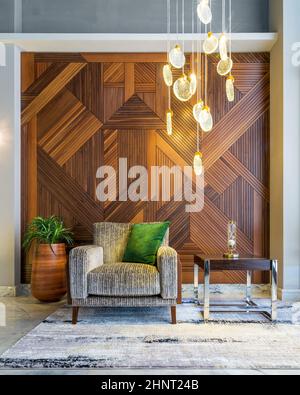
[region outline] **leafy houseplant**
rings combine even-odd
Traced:
[[[27,229],[24,240],[23,246],[28,252],[34,240],[38,245],[43,244],[47,244],[51,246],[55,244],[65,243],[69,245],[73,244],[73,235],[70,230],[65,228],[63,223],[58,217],[52,216],[48,218],[37,217],[32,220]]]
[[[65,228],[63,222],[54,215],[48,218],[36,217],[32,221],[28,226],[24,239],[23,245],[24,249],[28,252],[34,244],[34,250],[32,262],[32,278],[31,282],[32,288],[32,295],[39,300],[43,302],[54,302],[59,300],[66,294],[67,284],[66,276],[67,270],[66,244],[71,245],[73,242],[73,234],[69,229]]]

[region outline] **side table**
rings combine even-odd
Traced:
[[[213,271],[245,271],[247,274],[246,297],[244,309],[239,309],[238,312],[258,312],[262,314],[271,321],[277,321],[277,290],[278,268],[278,263],[276,260],[272,260],[256,257],[242,257],[235,259],[228,259],[221,256],[212,256],[194,255],[194,286],[196,301],[199,303],[198,278],[200,267],[204,272],[204,293],[203,312],[205,321],[209,320],[211,307],[220,307],[225,305],[221,303],[215,304],[210,304],[210,294],[209,290],[210,284],[210,273]],[[266,309],[261,309],[252,299],[252,275],[253,271],[269,271],[271,275],[271,306],[270,311],[266,311]],[[237,312],[236,310],[220,311],[214,309],[213,312]],[[236,306],[240,307],[241,304],[230,305],[226,304],[230,307]]]

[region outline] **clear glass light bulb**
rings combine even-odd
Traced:
[[[174,93],[178,100],[185,102],[189,100],[192,96],[191,89],[191,84],[189,78],[185,75],[184,75],[178,79],[174,84],[173,89]]]
[[[194,105],[193,110],[193,114],[195,119],[199,124],[200,122],[200,115],[202,110],[204,106],[204,102],[202,100],[200,101]]]
[[[215,52],[217,50],[219,42],[216,36],[214,36],[212,32],[209,32],[208,35],[203,44],[203,51],[207,54],[211,54]]]
[[[163,67],[163,74],[164,80],[167,86],[170,87],[173,85],[173,77],[171,68],[172,67],[168,64]]]
[[[227,38],[225,34],[223,33],[220,38],[219,43],[219,49],[221,60],[223,60],[224,61],[228,59],[228,53],[227,42]]]
[[[200,114],[200,122],[199,122],[201,127],[204,132],[209,132],[212,130],[213,126],[213,119],[211,114],[210,109],[208,106],[204,106]]]
[[[170,137],[173,133],[173,114],[172,110],[168,110],[166,114],[166,120],[167,132]]]
[[[197,89],[197,78],[195,74],[196,73],[191,73],[189,77],[189,78],[191,93],[193,96],[196,93]]]
[[[235,98],[234,78],[233,76],[229,76],[226,81],[226,92],[227,98],[229,102],[234,102]]]
[[[203,166],[202,157],[203,157],[201,152],[196,152],[194,159],[193,166],[195,174],[198,176],[202,175],[203,171]]]
[[[172,49],[169,54],[169,60],[172,66],[177,69],[183,68],[185,64],[186,59],[184,54],[180,46],[181,45],[176,45],[175,48]]]
[[[212,13],[211,9],[209,5],[209,0],[201,0],[197,8],[197,10],[198,16],[201,22],[206,25],[210,23],[212,20]]]
[[[219,75],[224,76],[230,73],[232,69],[233,65],[233,62],[231,58],[227,58],[227,60],[220,60],[217,67],[217,71]]]

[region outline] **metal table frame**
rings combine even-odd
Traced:
[[[252,299],[252,271],[244,269],[247,273],[246,296],[245,303],[241,304],[210,303],[210,285],[211,263],[209,259],[206,260],[204,260],[204,300],[202,304],[199,300],[199,263],[194,263],[194,290],[196,303],[203,307],[204,321],[208,321],[210,318],[211,307],[245,307],[244,309],[234,310],[221,310],[213,309],[212,312],[233,313],[233,312],[244,313],[248,313],[253,312],[260,313],[271,321],[273,322],[277,321],[277,305],[278,297],[277,299],[278,265],[278,260],[270,260],[271,288],[271,304],[270,311],[266,311],[265,309],[261,309]],[[227,270],[225,266],[223,270]]]

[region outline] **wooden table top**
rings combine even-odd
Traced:
[[[263,257],[251,256],[245,256],[241,255],[239,258],[233,259],[225,258],[221,255],[217,255],[207,256],[199,254],[194,255],[194,262],[202,268],[204,267],[205,260],[210,262],[210,270],[215,271],[231,270],[242,271],[252,270],[259,271],[267,271],[271,270],[272,266],[272,260]]]

